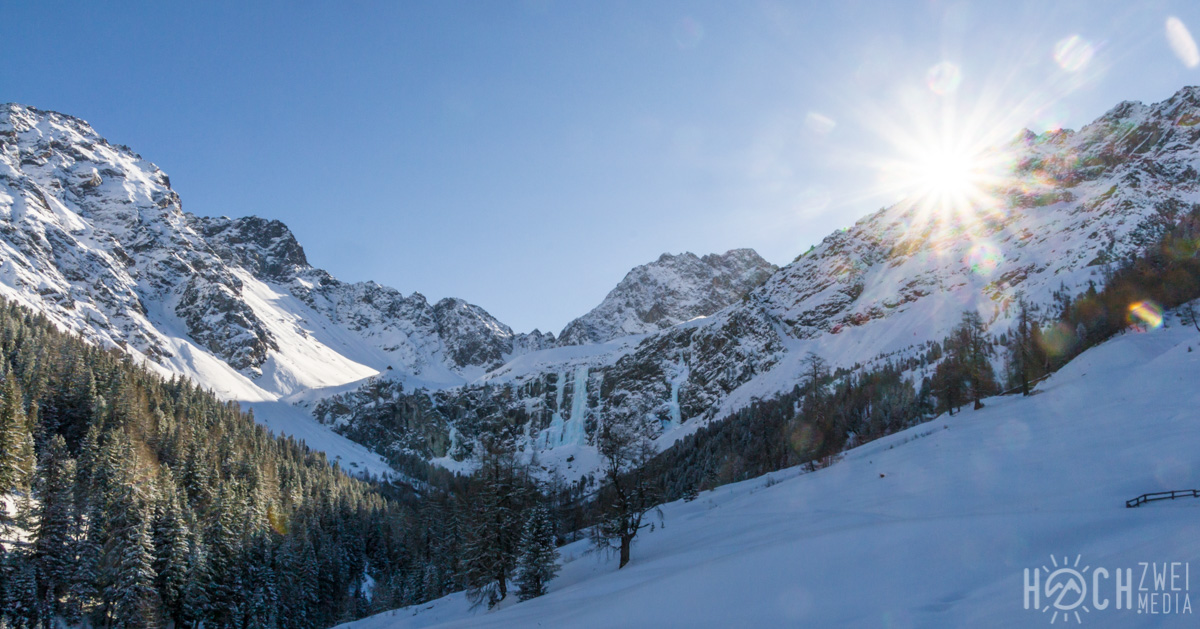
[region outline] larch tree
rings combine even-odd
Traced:
[[[634,539],[642,529],[651,526],[646,516],[657,508],[660,497],[658,487],[646,466],[656,453],[652,440],[644,425],[636,419],[605,421],[597,436],[597,445],[604,465],[603,472],[606,484],[601,490],[598,497],[600,511],[599,520],[590,533],[593,545],[598,548],[616,550],[619,554],[618,570],[628,564]]]
[[[486,601],[490,609],[506,597],[515,566],[521,529],[523,503],[515,451],[509,440],[497,439],[485,443],[485,450],[477,476],[479,480],[478,489],[469,502],[468,533],[464,556],[464,564],[469,595],[476,604]]]

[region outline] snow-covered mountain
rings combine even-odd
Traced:
[[[45,313],[55,323],[102,345],[119,347],[164,374],[184,374],[229,399],[262,404],[324,388],[342,386],[391,369],[421,381],[445,385],[460,384],[500,364],[513,351],[529,351],[546,343],[539,336],[517,335],[480,308],[455,298],[430,304],[418,292],[407,296],[374,283],[346,284],[307,263],[303,250],[283,223],[255,218],[202,218],[185,213],[167,175],[127,147],[109,143],[81,119],[14,104],[0,105],[0,295]],[[378,468],[377,457],[322,428],[295,425],[296,414],[273,408],[274,427],[321,442],[313,444]]]
[[[753,249],[735,249],[720,255],[712,254],[699,257],[689,252],[677,255],[664,254],[654,262],[639,266],[630,271],[596,308],[569,323],[560,334],[558,341],[562,345],[603,343],[620,337],[655,332],[695,318],[708,316],[737,301],[762,284],[778,267],[762,259]]]
[[[1200,200],[1200,88],[1186,88],[1160,104],[1123,103],[1078,132],[1025,133],[999,150],[1012,166],[985,201],[947,213],[920,200],[883,209],[834,234],[769,277],[771,267],[747,249],[709,256],[667,256],[632,271],[596,309],[569,325],[560,336],[516,333],[476,306],[451,298],[431,305],[418,292],[407,296],[374,283],[346,284],[307,263],[302,249],[283,224],[255,218],[204,218],[185,214],[165,174],[127,148],[109,144],[79,119],[16,105],[0,106],[0,294],[45,312],[51,319],[100,343],[119,346],[163,371],[193,377],[228,398],[266,404],[281,400],[302,402],[323,422],[385,454],[410,453],[451,466],[470,466],[474,444],[485,432],[516,429],[526,452],[537,452],[543,464],[580,475],[595,469],[593,438],[601,423],[615,418],[644,422],[665,446],[703,423],[796,385],[804,355],[813,351],[840,368],[911,357],[945,336],[966,309],[976,310],[995,334],[1008,329],[1018,295],[1048,310],[1059,295],[1074,295],[1103,280],[1106,266],[1153,241],[1172,219],[1170,201]],[[255,408],[263,416],[306,415],[306,409]]]
[[[16,104],[0,105],[0,295],[45,313],[55,323],[102,345],[119,347],[162,373],[188,376],[227,398],[251,404],[271,426],[319,441],[334,438],[298,424],[306,413],[279,401],[313,398],[372,376],[387,374],[402,382],[437,389],[468,384],[516,357],[558,345],[552,333],[518,334],[476,305],[450,297],[431,305],[419,292],[407,295],[372,282],[347,284],[308,264],[303,248],[284,224],[255,217],[233,219],[201,217],[186,213],[166,174],[126,146],[111,144],[81,119]],[[769,266],[751,251],[740,250],[721,256],[667,256],[663,260],[677,260],[675,277],[702,283],[658,297],[651,286],[638,294],[647,312],[664,303],[647,320],[660,325],[709,313],[763,280]],[[354,444],[313,444],[350,453]]]
[[[102,343],[119,346],[170,371],[189,375],[233,399],[271,399],[311,388],[341,385],[391,368],[435,383],[460,384],[500,364],[514,352],[539,348],[545,341],[517,334],[477,306],[450,297],[431,305],[419,292],[407,295],[373,283],[347,284],[308,264],[303,249],[283,223],[256,218],[204,218],[185,213],[166,175],[126,147],[109,143],[84,122],[71,116],[11,104],[0,106],[0,215],[3,230],[0,293],[44,312],[59,324]]]

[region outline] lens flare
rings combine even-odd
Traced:
[[[1053,55],[1057,64],[1065,70],[1072,72],[1076,72],[1085,68],[1095,54],[1095,49],[1089,42],[1077,35],[1072,35],[1056,43]]]
[[[964,262],[973,273],[983,276],[990,276],[1003,261],[1003,256],[999,248],[989,242],[981,242],[974,245],[968,253]]]
[[[1147,300],[1134,303],[1130,306],[1128,318],[1131,324],[1136,325],[1150,329],[1157,329],[1162,325],[1163,319],[1163,310],[1159,305],[1152,301]]]
[[[677,22],[672,30],[672,34],[676,44],[681,49],[691,49],[697,47],[701,42],[705,35],[705,30],[702,24],[694,18],[689,16],[681,19]]]
[[[826,135],[833,131],[836,126],[836,121],[829,117],[817,112],[811,111],[805,115],[805,125],[809,130],[818,135]]]
[[[939,95],[945,95],[953,92],[957,90],[962,80],[961,71],[957,65],[947,61],[944,61],[935,65],[928,70],[926,74],[926,83],[930,90]]]
[[[1200,251],[1200,239],[1174,238],[1165,243],[1165,252],[1174,259],[1180,261],[1189,259],[1196,256]]]
[[[1197,67],[1200,63],[1200,50],[1186,26],[1179,18],[1172,16],[1166,22],[1166,36],[1171,49],[1184,65],[1189,68]]]
[[[889,146],[857,156],[857,162],[875,167],[878,180],[858,193],[863,199],[882,200],[885,205],[896,204],[895,224],[903,223],[908,233],[921,235],[921,249],[937,256],[947,256],[950,263],[964,262],[976,273],[998,275],[1009,262],[998,251],[984,247],[969,253],[962,243],[1007,243],[1033,236],[1006,233],[1004,214],[1025,208],[1069,202],[1068,189],[1079,166],[1059,149],[1060,139],[1070,136],[1056,132],[1073,114],[1064,107],[1065,98],[1105,73],[1107,64],[1093,44],[1074,34],[1047,51],[1045,42],[1015,42],[1015,57],[991,67],[986,63],[961,66],[952,61],[958,53],[951,45],[936,65],[925,67],[924,85],[903,68],[904,58],[893,59],[886,54],[869,56],[873,82],[903,81],[884,98],[857,105],[861,108],[838,112],[839,131],[851,122],[877,134]],[[1028,73],[1015,68],[1046,67],[1048,52],[1064,71],[1052,72],[1039,88],[1026,85]],[[1055,143],[1042,152],[1035,145]],[[856,74],[862,84],[868,77]],[[1045,154],[1033,160],[1030,153]]]
[[[806,187],[797,195],[795,203],[796,211],[802,216],[813,216],[818,215],[826,209],[832,201],[832,197],[828,190],[819,185]]]
[[[1043,331],[1041,338],[1041,345],[1043,350],[1049,355],[1053,357],[1057,357],[1065,355],[1073,348],[1076,342],[1076,336],[1074,332],[1070,327],[1063,323],[1058,323]]]
[[[915,139],[901,147],[907,155],[886,165],[884,175],[889,185],[906,193],[904,203],[913,209],[910,228],[914,230],[930,229],[929,236],[935,239],[956,236],[983,226],[983,219],[997,207],[998,201],[993,189],[999,181],[1008,162],[1003,151],[964,142],[970,135],[948,132],[944,138]],[[992,268],[986,254],[995,253],[982,248],[978,253],[981,271]]]

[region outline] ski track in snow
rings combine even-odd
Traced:
[[[631,565],[617,572],[616,558],[588,552],[585,540],[561,548],[563,568],[546,596],[526,602],[505,601],[496,611],[471,610],[463,593],[343,625],[345,629],[404,629],[440,627],[1000,627],[1049,625],[1051,614],[1023,608],[1023,570],[1049,564],[1051,555],[1079,557],[1089,566],[1140,570],[1138,562],[1190,562],[1200,581],[1200,499],[1179,499],[1125,509],[1124,501],[1147,492],[1200,488],[1200,387],[1200,333],[1173,320],[1169,327],[1146,333],[1126,333],[1080,356],[1038,387],[1034,397],[989,398],[984,409],[936,419],[849,451],[843,461],[807,475],[794,468],[769,475],[778,485],[759,478],[701,493],[697,500],[664,505],[665,525],[643,533],[635,544]],[[1194,627],[1193,615],[1148,615],[1109,607],[1080,614],[1087,627]],[[1111,579],[1103,596],[1113,600]]]

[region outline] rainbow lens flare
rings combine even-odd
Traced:
[[[1147,300],[1134,303],[1130,306],[1128,318],[1131,324],[1143,326],[1149,329],[1155,329],[1161,326],[1163,321],[1163,311],[1162,307],[1151,301]]]
[[[1166,21],[1166,35],[1171,49],[1185,66],[1189,68],[1194,68],[1200,65],[1200,50],[1186,26],[1179,18],[1172,16]]]
[[[805,126],[814,133],[822,136],[827,135],[835,129],[836,125],[836,121],[827,116],[817,112],[810,111],[806,113],[805,122]]]
[[[987,242],[982,242],[974,245],[968,253],[964,262],[969,267],[972,272],[982,276],[987,276],[993,273],[1003,260],[1003,256],[999,248]]]
[[[948,61],[944,61],[935,65],[928,70],[926,76],[926,83],[930,90],[939,95],[944,95],[956,91],[960,84],[962,79],[960,67]]]
[[[1095,54],[1095,49],[1089,42],[1077,35],[1073,35],[1057,42],[1054,48],[1054,59],[1059,66],[1070,72],[1075,72],[1083,69]]]

